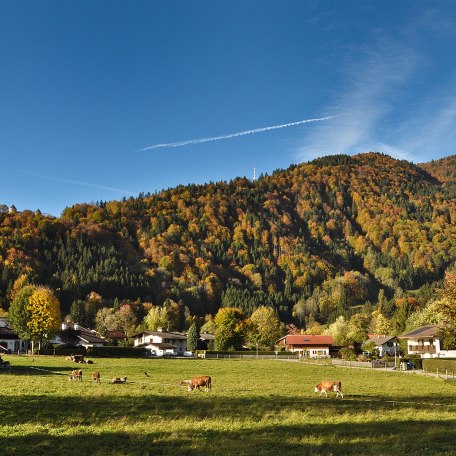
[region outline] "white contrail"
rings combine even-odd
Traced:
[[[59,182],[72,184],[82,186],[114,192],[123,194],[127,194],[134,195],[134,193],[130,191],[122,189],[100,185],[87,182],[69,179],[52,176],[40,174],[32,171],[22,170],[23,173],[36,177],[43,179],[56,181]]]
[[[322,121],[329,120],[336,116],[327,116],[327,117],[308,119],[298,121],[285,124],[265,127],[220,136],[188,140],[179,142],[158,144],[152,145],[139,150],[140,152],[152,149],[163,148],[168,148],[179,147],[193,144],[197,144],[206,142],[223,140],[230,139],[236,137],[253,134],[261,132],[290,127],[299,125],[307,123],[318,122]]]

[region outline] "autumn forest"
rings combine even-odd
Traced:
[[[60,300],[63,316],[86,302],[91,293],[99,298],[91,320],[100,307],[112,307],[127,302],[134,308],[140,321],[152,307],[172,304],[187,317],[213,315],[222,307],[239,307],[247,317],[261,306],[273,307],[283,323],[305,329],[334,322],[341,315],[348,318],[362,311],[377,312],[401,331],[412,313],[424,308],[441,287],[445,272],[456,267],[456,161],[454,156],[419,166],[378,153],[365,153],[354,156],[339,155],[326,157],[261,176],[255,182],[241,177],[228,182],[182,186],[123,200],[76,205],[65,209],[59,219],[29,210],[20,211],[0,205],[0,304],[4,312],[8,311],[12,295],[26,284],[40,284],[51,288]]]

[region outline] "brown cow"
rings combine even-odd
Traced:
[[[82,381],[82,370],[73,370],[69,375],[69,381]]]
[[[193,377],[189,380],[183,380],[180,385],[187,385],[188,389],[188,391],[191,391],[196,389],[200,390],[200,387],[205,387],[205,390],[208,391],[211,389],[211,377],[209,376],[200,376],[196,377]]]
[[[327,391],[331,391],[336,392],[336,398],[340,395],[343,399],[343,394],[341,390],[341,382],[339,381],[323,381],[318,384],[315,387],[314,391],[315,393],[320,391],[320,398],[323,393],[325,393],[326,398],[327,396]]]
[[[92,375],[92,382],[99,383],[100,383],[100,372],[93,372]]]

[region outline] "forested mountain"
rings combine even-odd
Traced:
[[[424,169],[441,182],[443,183],[452,182],[456,182],[456,155],[452,155],[438,160],[433,160],[428,163],[419,164],[420,167]]]
[[[73,301],[84,298],[94,290],[109,304],[116,298],[161,304],[168,298],[186,305],[192,315],[214,314],[221,305],[241,307],[248,316],[259,305],[270,305],[278,310],[282,321],[309,324],[313,321],[331,322],[339,315],[350,315],[362,306],[379,304],[386,315],[405,309],[423,306],[446,270],[454,267],[456,258],[456,203],[454,186],[442,183],[455,175],[455,159],[450,156],[440,169],[435,162],[419,166],[376,153],[365,153],[353,157],[342,155],[322,158],[262,176],[255,183],[241,177],[228,182],[183,186],[120,201],[79,204],[65,209],[58,219],[37,212],[9,210],[6,206],[0,207],[0,298],[3,309],[7,311],[14,282],[20,277],[23,281],[50,286],[58,294],[65,313]]]

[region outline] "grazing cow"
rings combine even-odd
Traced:
[[[84,362],[87,364],[93,364],[95,363],[91,360],[85,360]]]
[[[127,381],[127,377],[114,377],[116,378],[112,378],[111,383],[115,384],[118,383],[125,383]]]
[[[200,376],[196,377],[193,377],[189,380],[183,380],[180,385],[187,385],[188,389],[188,391],[191,391],[196,389],[200,390],[200,387],[205,387],[205,390],[208,391],[211,389],[211,377],[209,376]]]
[[[82,381],[82,370],[73,370],[69,375],[69,381]]]
[[[99,383],[100,383],[100,372],[93,372],[92,375],[92,382]]]
[[[341,390],[341,382],[339,381],[323,381],[321,382],[315,386],[314,392],[320,392],[320,398],[323,393],[325,393],[326,398],[327,396],[327,391],[331,391],[336,392],[336,398],[340,395],[343,399],[343,394]]]

